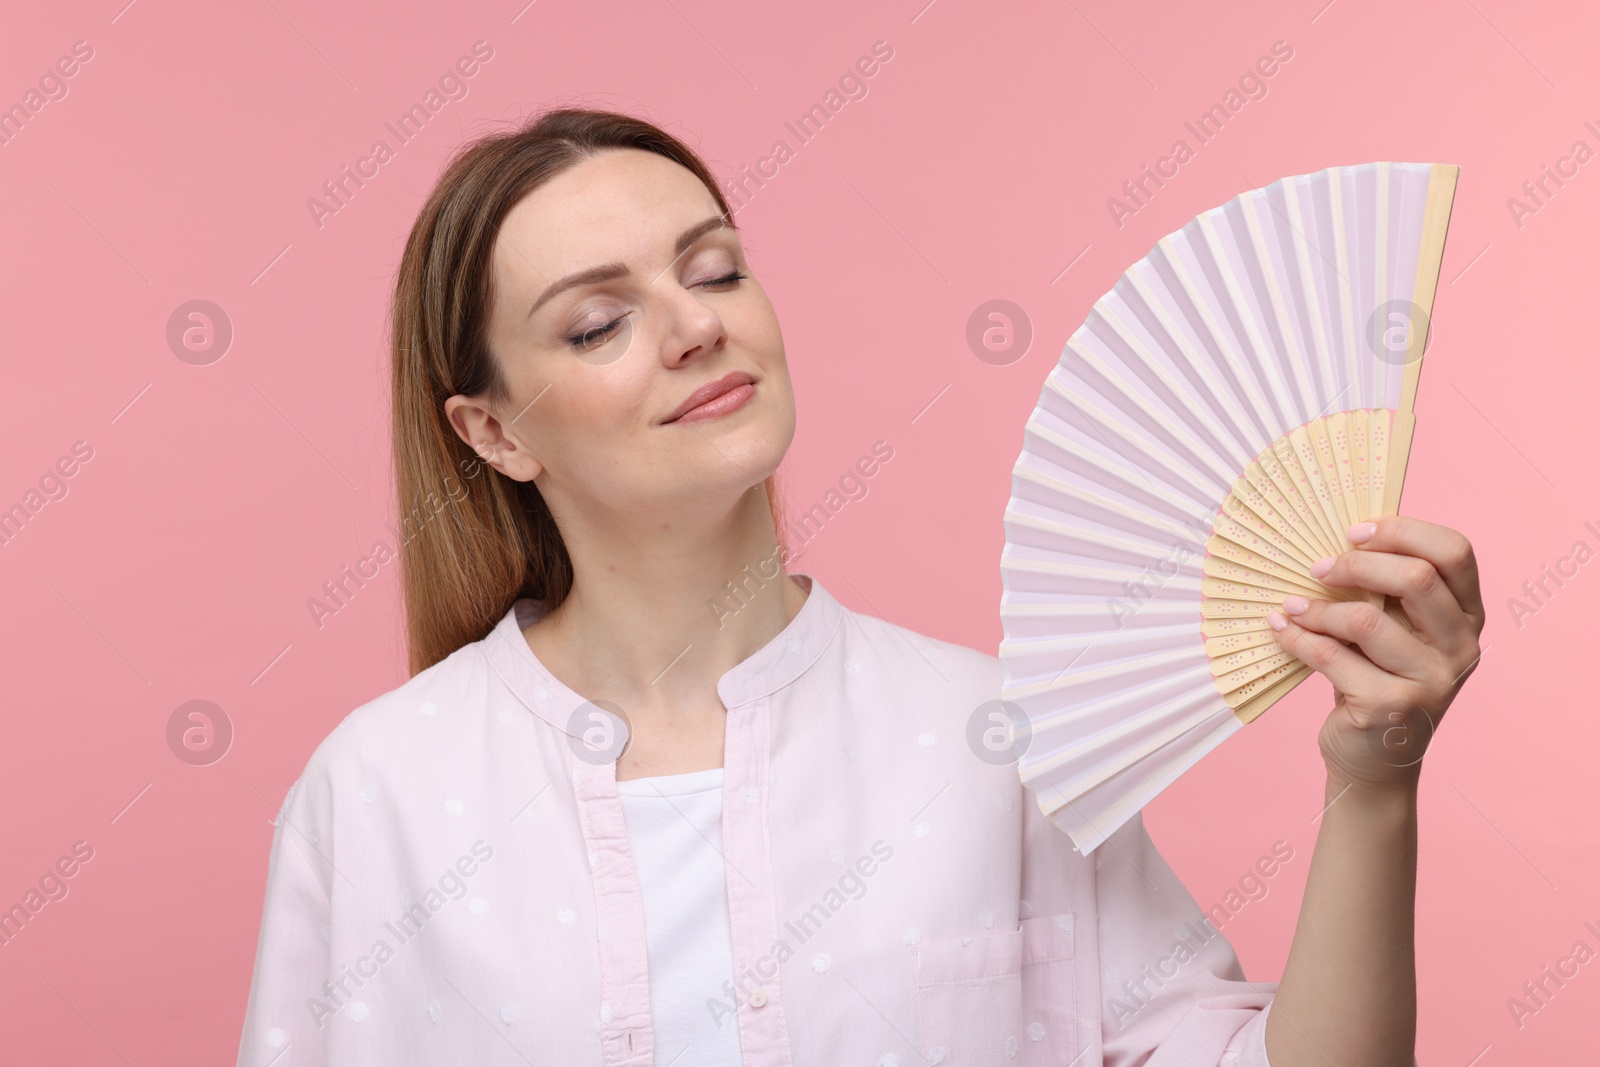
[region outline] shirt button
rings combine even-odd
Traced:
[[[748,998],[748,1003],[754,1008],[759,1008],[765,1006],[768,1002],[768,998],[764,988],[759,987],[752,991]]]

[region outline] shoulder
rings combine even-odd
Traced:
[[[963,722],[980,713],[982,706],[1001,698],[1003,665],[996,656],[928,634],[914,626],[895,623],[877,617],[846,610],[834,653],[834,667],[847,688],[867,698],[877,716],[896,707],[919,718],[931,714],[940,719],[958,718]]]
[[[965,684],[992,685],[997,694],[1003,675],[1003,664],[997,656],[927,634],[913,627],[845,609],[843,629],[846,643],[869,647],[876,652],[880,663],[898,667],[920,663],[932,668],[934,673],[941,674]]]
[[[415,767],[443,754],[443,746],[458,743],[463,734],[463,721],[481,718],[487,710],[487,677],[489,673],[479,642],[472,642],[399,685],[354,708],[316,745],[297,781],[290,788],[285,807],[297,799],[325,811],[346,787],[411,773]]]

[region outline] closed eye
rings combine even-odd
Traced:
[[[579,351],[589,351],[606,341],[621,324],[626,317],[627,313],[601,326],[589,328],[578,334],[564,338],[571,349]],[[733,284],[746,279],[748,275],[741,271],[736,270],[727,275],[700,283],[699,287]]]

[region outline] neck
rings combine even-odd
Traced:
[[[525,634],[536,655],[563,683],[589,700],[608,699],[624,707],[630,715],[679,717],[719,705],[714,691],[722,675],[763,647],[793,619],[808,595],[783,568],[764,485],[758,482],[720,515],[701,511],[692,516],[625,528],[610,520],[587,529],[582,521],[563,523],[563,532],[574,567],[574,587],[562,604],[528,628]]]

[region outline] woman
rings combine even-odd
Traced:
[[[403,556],[413,678],[351,713],[315,751],[279,815],[240,1064],[852,1064],[1295,1065],[1411,1063],[1416,1017],[1412,939],[1418,764],[1385,752],[1384,733],[1436,723],[1475,662],[1483,615],[1470,545],[1454,531],[1408,518],[1380,519],[1323,579],[1398,597],[1416,632],[1361,604],[1289,600],[1273,619],[1280,643],[1333,680],[1340,697],[1320,735],[1328,791],[1299,924],[1281,984],[1253,984],[1134,818],[1087,858],[1042,817],[1012,768],[977,759],[964,741],[968,720],[1000,692],[999,660],[844,608],[813,575],[788,575],[773,476],[794,434],[795,410],[780,331],[713,178],[689,149],[655,126],[610,112],[562,110],[468,148],[443,175],[412,231],[400,270],[394,314],[394,438],[402,511],[415,507]]]

